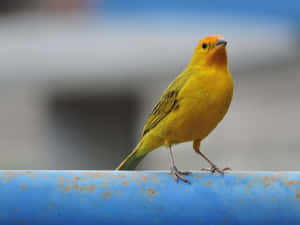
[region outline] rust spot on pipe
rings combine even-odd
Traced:
[[[64,181],[64,177],[59,177],[58,179],[57,177],[57,182],[63,183]]]
[[[32,174],[31,177],[34,178],[34,179],[38,177],[38,175],[36,174]]]
[[[252,182],[251,182],[249,183],[245,186],[245,189],[247,190],[252,186]]]
[[[213,184],[212,181],[205,181],[207,182],[202,182],[202,185],[207,186],[211,186]]]
[[[59,190],[62,188],[62,184],[58,184],[60,185],[56,188]]]
[[[73,186],[74,189],[79,190],[80,188],[78,184],[76,183],[74,183]]]
[[[156,175],[152,177],[152,181],[154,184],[158,184],[159,183],[157,179],[157,176],[159,175]]]
[[[200,175],[196,174],[198,175],[195,175],[195,178],[198,179],[202,178],[204,176]]]
[[[4,182],[8,182],[9,181],[17,176],[15,172],[8,171],[7,174],[8,175],[6,179],[5,178]]]
[[[148,188],[146,192],[146,194],[148,194],[152,196],[155,196],[157,193],[155,189],[153,188]]]
[[[264,175],[263,179],[260,180],[260,183],[272,182],[276,181],[276,177],[272,176],[273,177],[265,176]]]
[[[124,186],[128,186],[128,182],[126,181],[122,181],[122,183]]]
[[[143,182],[140,180],[139,180],[135,182],[137,183],[135,184],[139,185]]]
[[[135,173],[131,173],[130,172],[131,180],[133,180],[133,181],[137,179],[137,174]]]
[[[119,176],[123,178],[126,178],[127,175],[123,173],[120,173]]]
[[[75,180],[80,180],[80,177],[79,176],[75,176],[74,179]]]
[[[270,186],[269,182],[267,185],[266,183],[264,187],[266,188],[269,188]]]
[[[80,192],[88,191],[89,189],[87,185],[85,184],[81,187],[80,187],[79,191],[80,189]]]
[[[96,184],[92,184],[89,189],[89,192],[93,192],[95,190]]]
[[[107,174],[100,172],[82,172],[82,174],[88,176],[90,178],[95,178],[93,179],[97,178],[100,178],[106,176],[107,176]]]
[[[248,176],[257,177],[261,177],[261,175],[259,174],[247,174]]]
[[[71,189],[70,185],[69,185],[65,186],[66,187],[62,190],[66,193],[69,192]]]
[[[110,186],[108,184],[104,183],[102,184],[101,184],[103,188],[108,188]]]
[[[145,196],[148,201],[152,202],[153,199],[151,198],[154,197],[157,193],[157,191],[153,188],[148,188],[146,192],[145,191],[146,196]]]
[[[113,191],[106,191],[108,192],[104,192],[102,195],[102,198],[107,199],[108,199]]]
[[[295,199],[300,200],[300,188],[296,188]]]
[[[26,189],[26,185],[24,183],[21,187],[23,190]]]
[[[300,185],[300,180],[290,180],[292,181],[285,182],[284,185],[288,187],[292,187],[294,185]]]
[[[149,176],[145,176],[142,174],[138,177],[141,177],[139,178],[146,182],[149,178]]]
[[[294,181],[287,181],[289,182],[285,182],[284,185],[288,187],[291,187],[295,184]]]

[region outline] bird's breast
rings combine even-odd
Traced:
[[[164,122],[166,128],[163,135],[171,142],[177,143],[205,138],[217,125],[222,119],[226,113],[231,102],[233,91],[233,84],[230,74],[221,74],[219,77],[217,73],[214,77],[204,77],[192,79],[187,83],[179,97],[178,104],[166,119]]]

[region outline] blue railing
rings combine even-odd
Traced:
[[[223,176],[197,172],[187,176],[191,182],[191,185],[180,181],[177,184],[167,172],[139,171],[135,172],[97,171],[0,171],[0,224],[21,224],[32,225],[37,224],[41,225],[54,224],[140,224],[184,224],[188,225],[195,224],[273,224],[300,224],[300,172],[234,172],[228,173]]]

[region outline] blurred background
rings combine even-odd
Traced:
[[[89,0],[1,0],[0,6],[0,169],[114,169],[134,147],[140,137],[143,125],[157,100],[167,86],[187,65],[199,40],[208,35],[222,34],[228,42],[229,63],[235,86],[234,98],[229,111],[222,123],[203,141],[201,150],[220,167],[229,166],[235,170],[300,170],[300,106],[299,102],[300,94],[300,4],[298,0],[277,1],[271,0],[261,1],[257,0],[247,1],[230,0],[226,1],[134,0]],[[177,166],[183,169],[198,169],[209,165],[192,151],[192,143],[184,143],[174,147]],[[143,169],[169,169],[167,150],[162,148],[149,154],[138,168]]]

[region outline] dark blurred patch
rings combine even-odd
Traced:
[[[52,97],[49,106],[50,106],[52,138],[51,150],[57,151],[58,160],[54,169],[113,169],[126,154],[130,151],[133,146],[133,122],[137,109],[137,101],[135,96],[125,94],[116,96],[107,96],[103,95],[95,96],[69,95],[58,95]]]
[[[1,0],[0,3],[0,14],[9,14],[31,9],[36,8],[39,4],[40,1],[36,0],[25,0],[27,1],[21,0]]]

